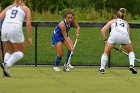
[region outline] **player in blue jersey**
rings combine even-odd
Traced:
[[[64,52],[63,48],[63,44],[67,46],[69,50],[68,50],[66,59],[66,63],[64,63],[68,65],[69,68],[73,68],[74,67],[70,64],[67,64],[68,62],[68,58],[69,60],[70,53],[74,51],[73,44],[73,43],[69,36],[68,37],[68,32],[73,24],[76,29],[76,37],[78,40],[80,28],[77,22],[76,23],[76,19],[73,17],[73,13],[71,11],[67,11],[65,14],[65,18],[57,25],[53,33],[52,38],[52,45],[55,46],[57,54],[54,66],[53,70],[54,69],[56,71],[60,71],[59,65],[62,58]]]
[[[120,8],[117,12],[117,18],[110,21],[102,28],[101,32],[106,45],[105,46],[104,52],[101,57],[101,66],[99,72],[102,74],[104,74],[105,68],[106,63],[108,59],[108,56],[111,50],[116,44],[120,44],[126,49],[128,53],[129,61],[130,66],[129,67],[130,71],[134,74],[137,74],[137,70],[134,67],[134,63],[135,55],[133,51],[133,49],[130,38],[129,39],[130,29],[128,22],[127,23],[124,19],[126,10],[125,8]],[[107,32],[110,27],[111,29],[111,30],[109,38],[107,38],[106,33],[105,35],[106,30]]]

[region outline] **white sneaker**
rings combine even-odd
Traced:
[[[3,75],[7,77],[11,77],[10,72],[10,68],[6,66],[6,63],[1,63],[1,67],[3,70]]]
[[[52,68],[55,70],[53,71],[57,71],[57,72],[61,70],[59,69],[61,68],[57,67]]]
[[[73,69],[74,68],[71,64],[67,64],[68,68]]]
[[[65,68],[64,72],[65,71],[70,71],[70,69],[69,68]]]
[[[69,70],[68,65],[64,64],[63,72],[64,71],[70,71],[70,68]]]

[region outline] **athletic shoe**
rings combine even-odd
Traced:
[[[52,68],[55,70],[53,71],[57,71],[57,72],[61,70],[59,69],[61,68],[57,67]]]
[[[99,72],[99,73],[104,74],[105,70],[104,69],[100,69]]]
[[[68,68],[73,69],[74,68],[71,64],[67,64]]]
[[[10,70],[7,66],[6,68],[6,63],[1,63],[1,67],[3,70],[3,76],[7,77],[11,77],[10,72]]]
[[[65,68],[64,66],[63,71],[70,71],[70,69],[69,68]]]
[[[129,69],[133,74],[137,74],[137,71],[132,64],[131,66],[130,64]]]
[[[64,71],[69,71],[70,70],[67,64],[64,64],[63,72]]]

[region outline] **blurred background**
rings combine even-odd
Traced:
[[[119,8],[123,7],[127,9],[127,15],[126,19],[129,21],[138,21],[140,18],[140,0],[27,0],[27,6],[31,9],[33,18],[33,20],[44,21],[60,21],[63,17],[66,10],[70,9],[73,11],[74,11],[76,17],[78,21],[105,21],[113,18],[114,16],[114,15]],[[2,9],[4,8],[13,2],[15,0],[0,0],[0,9]]]
[[[131,37],[132,43],[134,47],[134,51],[136,55],[136,58],[140,58],[140,44],[139,46],[140,37],[139,39],[140,33],[140,24],[138,23],[140,20],[140,0],[27,0],[27,5],[31,10],[32,14],[33,36],[33,46],[31,47],[30,48],[27,44],[27,51],[25,57],[19,62],[16,64],[35,65],[53,65],[55,60],[56,54],[55,48],[51,45],[51,39],[53,31],[56,25],[63,19],[64,15],[64,13],[68,10],[72,10],[75,14],[75,16],[81,28],[80,33],[80,38],[76,46],[75,52],[72,59],[71,60],[73,65],[96,66],[100,65],[100,58],[103,52],[104,48],[104,42],[101,35],[100,31],[102,27],[103,27],[105,23],[115,17],[116,12],[119,8],[123,7],[127,9],[126,17],[125,19],[130,23],[134,24],[131,28]],[[109,66],[128,66],[129,64],[128,59],[129,58],[122,53],[120,53],[116,50],[112,50],[111,55],[110,62]],[[0,0],[0,10],[4,9],[6,7],[11,4],[15,0]],[[72,39],[73,43],[75,40],[75,28],[72,28],[69,33],[69,35]],[[62,65],[64,64],[66,56],[65,56],[68,49],[65,46],[65,51],[61,64]],[[24,31],[26,38],[27,36],[26,27],[25,29],[24,27]],[[136,62],[136,66],[140,66],[140,64]],[[108,30],[108,34],[109,36],[109,32]]]

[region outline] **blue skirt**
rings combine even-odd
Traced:
[[[54,46],[59,42],[63,42],[64,41],[64,37],[61,35],[57,35],[53,33],[52,38],[52,45]]]

